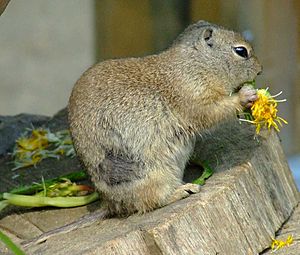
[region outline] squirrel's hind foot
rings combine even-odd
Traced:
[[[177,188],[174,192],[169,199],[168,203],[172,203],[177,201],[188,197],[192,194],[195,194],[200,192],[200,185],[191,183],[187,183],[187,184],[182,185]]]

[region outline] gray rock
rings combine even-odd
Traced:
[[[39,115],[25,114],[17,114],[19,115],[11,116],[0,116],[0,156],[2,156],[13,149],[14,144],[16,139],[27,129],[25,128],[39,127],[43,125],[48,122],[50,118],[46,116]]]
[[[47,126],[52,132],[55,132],[61,130],[68,129],[69,127],[67,119],[67,108],[64,108],[58,112],[48,121]]]
[[[13,166],[12,159],[7,153],[12,151],[16,141],[27,128],[36,128],[41,127],[48,128],[53,132],[54,132],[68,128],[67,117],[67,109],[64,108],[52,117],[37,115],[25,114],[21,114],[14,116],[0,116],[0,171],[1,175],[0,188],[0,192],[6,192],[16,187],[30,184],[34,182],[41,182],[42,178],[47,179],[53,178],[76,171],[82,170],[83,169],[76,157],[72,158],[63,157],[59,160],[55,159],[45,159],[37,165],[19,169],[15,171],[12,171]]]

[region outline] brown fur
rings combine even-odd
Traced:
[[[96,187],[104,199],[105,207],[74,222],[57,229],[52,230],[22,244],[26,246],[39,243],[57,234],[66,233],[91,224],[95,221],[114,215],[127,215],[137,212],[142,213],[165,205],[199,191],[199,186],[191,183],[182,185],[183,170],[191,156],[198,161],[212,157],[201,153],[204,143],[196,139],[214,126],[223,131],[228,128],[228,120],[236,115],[236,111],[249,106],[257,98],[255,89],[245,85],[237,93],[233,93],[246,82],[254,79],[261,70],[261,66],[256,58],[250,45],[238,34],[215,25],[201,21],[190,26],[178,37],[170,48],[160,54],[139,58],[118,59],[105,61],[92,67],[83,74],[74,87],[69,103],[69,121],[75,147],[78,155],[85,165]],[[248,137],[254,132],[246,132],[238,123],[229,137],[222,144],[229,149],[236,145],[236,139],[248,140],[246,146],[250,145]],[[249,57],[240,57],[233,49],[238,46],[246,47]],[[214,148],[208,152],[222,151],[224,147],[217,148],[216,143],[209,140],[208,145]],[[224,159],[227,164],[245,159],[235,157],[235,153],[231,153],[232,160]],[[221,132],[214,132],[216,136]]]
[[[251,47],[238,33],[201,21],[188,27],[177,39],[170,48],[159,54],[138,58],[108,60],[95,65],[86,71],[75,85],[69,103],[69,119],[72,136],[77,153],[88,170],[97,189],[103,196],[111,214],[123,215],[152,210],[184,197],[182,192],[186,192],[186,188],[182,187],[182,177],[185,166],[194,150],[196,136],[224,120],[235,116],[237,110],[241,110],[243,106],[249,106],[256,98],[256,90],[245,86],[237,93],[231,94],[242,84],[255,78],[261,70],[261,66],[254,55]],[[247,50],[250,57],[244,58],[233,52],[235,46],[244,46]]]

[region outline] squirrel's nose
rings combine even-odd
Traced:
[[[263,66],[260,66],[260,71],[256,74],[258,75],[262,74],[263,68]]]

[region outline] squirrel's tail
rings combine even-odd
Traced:
[[[49,231],[44,233],[39,236],[35,237],[35,238],[23,241],[21,244],[23,247],[27,247],[32,245],[41,243],[45,241],[49,238],[53,236],[70,232],[74,230],[90,226],[91,225],[95,222],[99,220],[101,220],[108,217],[108,210],[103,208],[82,217],[75,221],[63,226]]]

